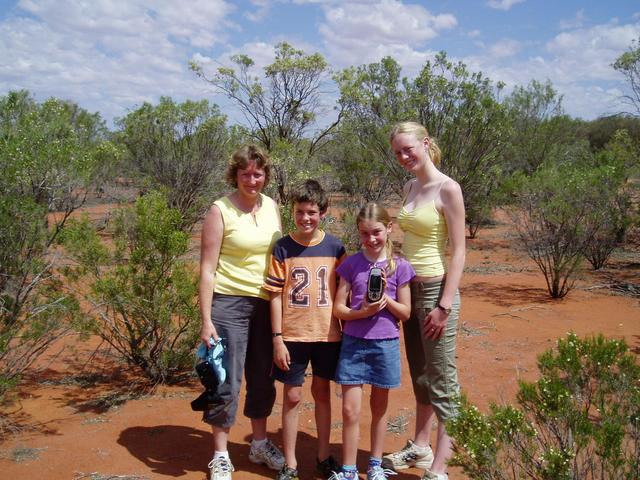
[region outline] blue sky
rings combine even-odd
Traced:
[[[211,73],[219,65],[230,65],[228,56],[243,52],[256,60],[256,74],[273,60],[274,46],[283,40],[308,53],[320,52],[335,70],[379,61],[384,56],[393,56],[403,68],[403,75],[411,77],[441,49],[453,59],[462,61],[473,71],[481,71],[494,81],[505,81],[508,91],[516,85],[525,85],[533,79],[550,80],[563,97],[566,114],[589,119],[626,110],[619,97],[629,90],[622,76],[609,65],[640,36],[640,0],[593,0],[452,0],[426,1],[374,0],[253,0],[235,1],[213,0],[156,1],[146,0],[0,0],[0,95],[14,89],[29,89],[39,101],[51,96],[72,100],[90,111],[98,111],[110,123],[146,101],[155,102],[163,95],[179,100],[207,98],[220,106],[233,122],[240,120],[234,108],[187,68],[189,60],[197,60]],[[336,97],[326,96],[329,108]]]

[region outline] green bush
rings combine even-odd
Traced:
[[[538,362],[541,378],[533,383],[521,381],[517,398],[518,406],[492,404],[487,414],[482,413],[464,398],[459,416],[447,424],[447,429],[454,439],[454,456],[449,464],[462,467],[465,473],[474,479],[539,479],[550,480],[621,479],[630,480],[640,478],[640,367],[623,340],[606,339],[601,335],[581,339],[571,332],[565,339],[559,339],[555,350],[548,350],[538,357]]]
[[[584,256],[591,264],[593,268],[597,270],[605,266],[613,251],[619,244],[623,242],[628,228],[632,225],[635,207],[632,201],[631,186],[627,180],[632,176],[637,174],[640,163],[639,156],[640,149],[626,130],[619,130],[612,137],[606,148],[594,155],[594,165],[590,168],[597,168],[601,173],[601,181],[595,186],[598,200],[593,206],[592,219],[599,227],[592,237],[588,240],[583,249]]]
[[[555,298],[564,297],[572,288],[576,280],[580,265],[588,248],[593,246],[600,247],[607,238],[606,228],[615,217],[616,203],[620,196],[623,180],[619,169],[611,165],[597,163],[586,145],[577,144],[570,146],[556,146],[548,161],[529,176],[522,173],[512,176],[510,188],[516,200],[510,209],[519,240],[544,275],[550,295]]]
[[[70,215],[84,204],[87,194],[95,183],[98,167],[107,163],[117,153],[112,144],[104,140],[106,130],[98,114],[90,114],[73,103],[51,98],[39,104],[25,91],[13,91],[0,97],[0,198],[0,401],[19,380],[21,375],[58,339],[73,329],[78,309],[77,301],[66,292],[56,275],[58,256],[52,246]]]
[[[157,106],[146,103],[116,122],[119,128],[115,137],[125,148],[124,165],[127,175],[133,178],[142,190],[164,189],[170,207],[180,210],[185,227],[192,228],[224,187],[222,174],[230,149],[230,139],[225,117],[216,105],[210,105],[207,100],[176,103],[169,97],[161,97]]]
[[[50,234],[42,207],[29,198],[7,195],[0,197],[0,261],[1,265],[0,286],[0,401],[4,400],[6,395],[18,382],[23,374],[57,339],[71,332],[78,312],[78,304],[74,297],[65,293],[53,270],[54,257],[47,258],[47,240]]]
[[[106,341],[127,362],[140,368],[148,378],[156,382],[167,382],[175,379],[192,368],[192,353],[199,334],[196,275],[182,259],[188,248],[189,235],[185,230],[183,219],[177,210],[168,208],[166,199],[161,193],[153,192],[139,199],[133,208],[122,208],[113,214],[113,241],[101,240],[86,217],[69,225],[63,233],[63,244],[77,263],[66,269],[66,276],[78,286],[85,286],[85,298],[93,307],[86,318],[86,327]]]

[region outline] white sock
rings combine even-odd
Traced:
[[[214,458],[217,458],[222,457],[228,460],[229,459],[229,455],[228,451],[214,451]]]
[[[260,448],[265,446],[267,442],[267,438],[263,438],[265,439],[257,440],[253,439],[252,442],[252,446],[256,448]]]
[[[426,452],[426,451],[429,446],[424,446],[418,445],[414,443],[414,447],[420,452]]]

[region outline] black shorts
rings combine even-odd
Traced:
[[[338,360],[340,352],[341,342],[294,342],[284,341],[285,345],[289,351],[290,361],[290,369],[287,371],[282,370],[274,364],[273,373],[275,379],[287,385],[299,386],[304,383],[304,377],[308,364],[311,363],[312,371],[313,375],[329,380],[334,380]]]

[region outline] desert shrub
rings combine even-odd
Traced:
[[[608,191],[608,203],[603,201],[598,209],[593,212],[592,219],[594,222],[598,222],[599,228],[596,229],[592,237],[588,239],[583,248],[582,252],[584,256],[595,270],[599,270],[606,265],[614,250],[623,240],[626,231],[631,222],[632,203],[627,192],[622,190],[616,191]]]
[[[495,84],[480,72],[471,72],[464,63],[451,61],[444,52],[439,52],[434,59],[426,62],[414,80],[402,78],[400,65],[389,56],[377,63],[344,69],[335,76],[341,95],[339,102],[344,108],[339,134],[346,140],[341,144],[351,148],[333,162],[343,184],[343,190],[351,194],[386,197],[390,191],[400,196],[408,176],[391,153],[388,142],[389,129],[396,121],[412,119],[422,122],[442,150],[441,170],[459,183],[464,194],[466,218],[470,234],[473,238],[481,226],[487,224],[496,201],[495,191],[503,177],[499,154],[509,137],[511,128],[505,105],[498,101],[503,84]]]
[[[532,478],[544,480],[635,479],[640,478],[640,368],[624,341],[605,338],[601,335],[581,339],[571,332],[566,338],[558,340],[556,350],[551,349],[538,356],[538,367],[542,377],[536,382],[530,383],[521,381],[516,406],[491,404],[488,414],[483,413],[464,399],[460,415],[447,424],[447,429],[454,439],[454,456],[449,464],[460,466],[470,478],[491,480]]]
[[[62,288],[55,271],[57,258],[53,244],[71,214],[83,205],[87,194],[95,183],[98,166],[107,162],[117,153],[112,144],[104,140],[106,130],[99,115],[89,113],[72,103],[53,99],[38,104],[26,91],[14,91],[0,97],[0,189],[2,193],[0,199],[0,400],[42,353],[58,339],[70,331],[77,312],[77,301]]]
[[[29,198],[4,195],[0,198],[0,262],[1,266],[0,285],[0,402],[18,382],[25,371],[31,367],[35,360],[51,346],[56,340],[72,331],[78,308],[75,298],[65,293],[59,281],[54,274],[55,257],[47,257],[47,241],[51,232],[47,227],[44,208]]]
[[[611,210],[620,188],[620,176],[618,170],[610,165],[595,165],[591,153],[585,145],[578,144],[570,146],[557,146],[547,162],[531,175],[517,174],[512,178],[513,183],[510,187],[516,200],[510,211],[519,239],[529,255],[544,275],[549,293],[554,298],[564,297],[574,285],[585,250],[599,239],[606,225],[603,219],[612,214]]]
[[[197,342],[199,330],[196,275],[181,258],[187,252],[189,237],[183,226],[183,219],[177,209],[170,209],[164,196],[156,191],[139,198],[134,207],[119,208],[111,217],[113,240],[102,240],[86,218],[72,222],[63,233],[63,244],[76,263],[65,270],[66,275],[79,289],[92,307],[85,319],[87,329],[100,336],[127,362],[140,368],[147,377],[156,382],[169,382],[192,368],[192,351]]]
[[[611,140],[604,149],[593,156],[593,163],[591,167],[599,169],[603,173],[601,177],[602,181],[596,185],[599,201],[593,205],[592,219],[599,227],[592,237],[586,243],[583,250],[584,256],[596,270],[604,267],[616,247],[624,241],[626,231],[632,223],[635,212],[635,208],[632,201],[631,186],[627,179],[637,174],[640,163],[639,157],[640,147],[631,137],[627,130],[619,130],[613,135]]]
[[[210,105],[207,100],[176,103],[169,97],[161,97],[157,106],[146,103],[117,121],[119,128],[115,138],[125,147],[126,173],[134,178],[142,190],[164,188],[166,193],[169,206],[181,212],[185,226],[192,227],[199,219],[224,187],[222,175],[230,149],[230,134],[226,125],[226,118],[216,105]]]

